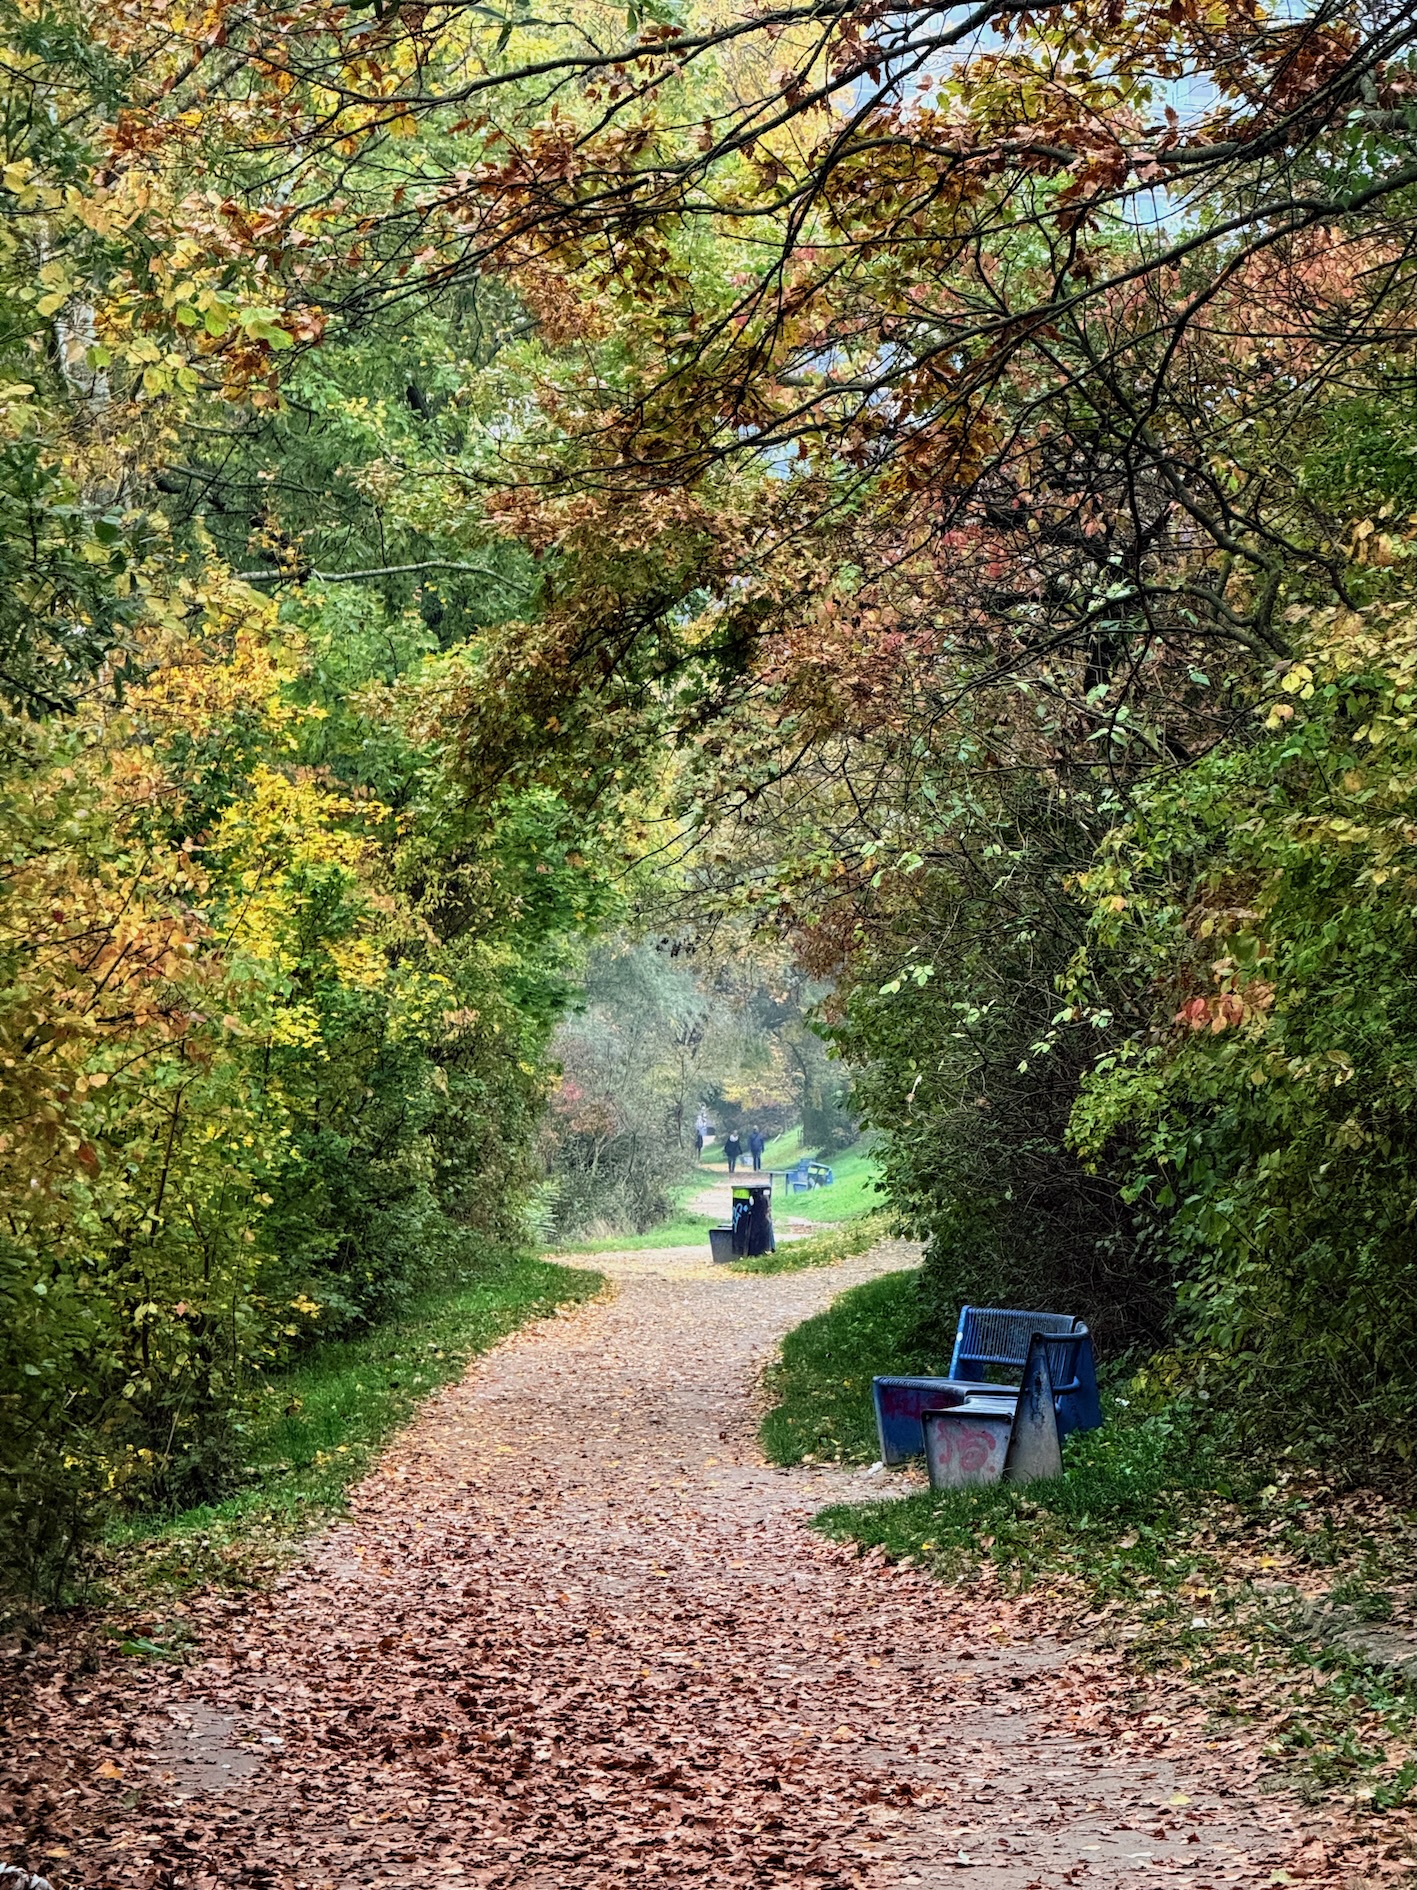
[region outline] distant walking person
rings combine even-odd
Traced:
[[[765,1148],[765,1139],[760,1129],[755,1126],[750,1130],[747,1141],[747,1149],[752,1162],[753,1171],[760,1171],[762,1167],[762,1159]]]
[[[726,1137],[723,1146],[730,1176],[734,1174],[742,1152],[742,1144],[737,1131],[732,1131]]]
[[[701,1160],[704,1146],[704,1134],[701,1127],[696,1127],[694,1141],[696,1160]]]

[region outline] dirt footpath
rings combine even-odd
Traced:
[[[117,1658],[87,1676],[36,1655],[30,1693],[10,1700],[19,1792],[0,1860],[47,1873],[57,1890],[257,1885],[322,1890],[377,1884],[564,1890],[616,1885],[970,1886],[982,1890],[1151,1884],[1167,1874],[1192,1887],[1269,1883],[1286,1864],[1318,1882],[1295,1807],[1255,1797],[1218,1748],[1135,1718],[1118,1664],[1017,1630],[1017,1616],[980,1614],[923,1576],[864,1563],[803,1527],[815,1506],[881,1487],[855,1473],[767,1468],[754,1447],[753,1384],[777,1337],[844,1288],[911,1258],[899,1245],[827,1270],[738,1278],[676,1253],[596,1257],[615,1294],[511,1339],[428,1405],[354,1497],[353,1513],[268,1595],[207,1597],[193,1609],[204,1657],[180,1671]]]

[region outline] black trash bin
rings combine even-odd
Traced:
[[[771,1215],[771,1177],[755,1177],[734,1186],[733,1197],[732,1241],[734,1256],[755,1257],[776,1250]]]

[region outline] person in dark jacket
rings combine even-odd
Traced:
[[[760,1129],[755,1126],[750,1130],[747,1140],[747,1148],[754,1171],[760,1171],[762,1166],[762,1159],[765,1148],[765,1139]]]
[[[741,1140],[737,1131],[732,1131],[726,1137],[723,1146],[730,1176],[735,1173],[737,1164],[742,1152]]]

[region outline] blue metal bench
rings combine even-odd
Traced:
[[[1011,1383],[1025,1364],[1034,1335],[1046,1337],[1052,1394],[1057,1410],[1060,1436],[1100,1427],[1102,1418],[1091,1336],[1085,1322],[1072,1316],[1005,1309],[962,1307],[949,1372],[950,1379],[968,1383],[987,1381],[990,1371],[1003,1371]]]
[[[928,1410],[949,1410],[990,1397],[1015,1402],[1035,1333],[1046,1341],[1051,1395],[1055,1406],[1059,1436],[1100,1426],[1101,1414],[1090,1333],[1083,1321],[1070,1315],[967,1306],[962,1308],[948,1374],[940,1377],[878,1377],[872,1382],[882,1463],[897,1464],[925,1452],[924,1414]],[[1008,1380],[996,1386],[990,1382],[990,1372],[1008,1373]]]
[[[768,1170],[769,1179],[775,1179],[780,1175],[785,1188],[792,1192],[806,1192],[815,1187],[829,1185],[834,1181],[834,1172],[830,1166],[803,1158],[789,1168]]]

